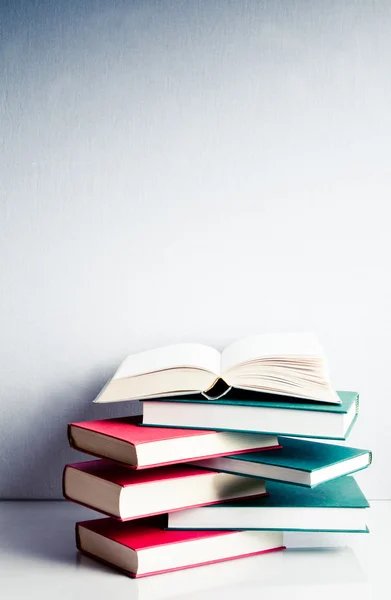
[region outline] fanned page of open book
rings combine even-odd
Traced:
[[[113,379],[132,377],[174,368],[194,368],[207,371],[219,376],[244,363],[266,359],[279,359],[285,357],[295,357],[303,359],[305,357],[319,357],[325,360],[323,351],[317,339],[312,334],[266,334],[251,336],[238,340],[229,345],[222,353],[208,345],[193,343],[179,343],[142,352],[127,356],[117,370]]]
[[[325,364],[325,357],[324,352],[317,338],[312,334],[291,333],[283,334],[265,334],[250,336],[236,341],[226,347],[222,353],[221,373],[223,374],[243,363],[265,359],[281,359],[285,357],[295,358],[302,361],[305,357],[316,358],[321,358]]]
[[[120,379],[126,377],[132,377],[149,373],[175,368],[194,368],[210,372],[217,376],[220,376],[221,366],[221,353],[214,348],[203,344],[179,343],[138,353],[127,357],[120,366],[114,376],[114,379]]]
[[[94,402],[99,403],[113,402],[156,397],[196,393],[209,389],[219,377],[221,365],[221,353],[208,345],[181,343],[142,352],[128,356],[121,364],[112,378],[102,390]]]
[[[333,403],[340,403],[340,398],[331,386],[329,378],[328,365],[323,349],[315,336],[309,333],[299,334],[292,333],[288,334],[268,334],[248,337],[234,342],[222,352],[222,372],[221,376],[228,385],[242,389],[254,390]]]

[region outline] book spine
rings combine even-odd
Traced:
[[[133,579],[137,578],[136,574],[126,570],[104,559],[85,550],[81,547],[77,545],[77,537],[76,542],[77,549],[80,554],[96,561],[100,563],[116,570],[116,571]]]
[[[76,547],[78,551],[82,551],[80,539],[79,527],[79,523],[76,523],[75,526],[75,533]]]
[[[211,390],[219,380],[216,380],[213,385],[209,390],[205,391],[201,391],[201,395],[205,397],[208,400],[216,400],[220,399],[226,395],[226,394],[232,390],[232,386],[228,386],[226,390],[221,393],[217,395],[211,395],[207,393],[207,392]]]
[[[76,449],[77,449],[72,436],[71,431],[71,424],[68,424],[67,427],[67,436],[68,442],[71,448]]]
[[[66,465],[63,470],[62,477],[62,494],[65,499],[70,500],[70,498],[68,498],[65,489],[65,478],[66,470],[68,466],[69,465]]]
[[[132,470],[137,470],[139,469],[138,465],[135,465],[115,459],[109,456],[95,452],[93,453],[87,450],[76,445],[71,435],[69,433],[68,439],[70,447],[75,450],[84,454],[95,457],[100,459],[109,460],[114,463],[124,466]],[[158,463],[155,465],[149,465],[141,468],[149,468],[153,466],[162,466],[162,463]],[[137,447],[135,446],[135,447],[137,451]],[[173,460],[173,465],[175,462]]]

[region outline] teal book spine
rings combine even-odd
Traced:
[[[264,431],[260,429],[252,430],[248,429],[244,430],[238,429],[234,429],[211,427],[199,426],[195,427],[180,425],[181,426],[173,425],[164,425],[164,426],[175,429],[184,429],[199,430],[201,429],[209,431],[230,431],[240,433],[250,433],[268,435],[281,435],[281,432],[277,431],[272,431],[266,430]],[[352,429],[357,419],[357,415],[356,415],[345,435],[346,436],[316,436],[300,433],[302,434],[289,434],[290,437],[294,437],[299,438],[304,437],[307,439],[319,439],[341,441],[345,441]],[[162,427],[162,425],[156,424],[140,424],[140,426],[147,427]]]
[[[344,414],[348,412],[354,402],[357,414],[359,410],[359,393],[352,391],[338,391],[337,393],[341,400],[341,404],[329,404],[316,401],[308,401],[302,400],[292,401],[292,398],[278,396],[271,394],[264,394],[260,392],[254,392],[245,396],[236,389],[234,394],[215,400],[212,399],[208,400],[200,394],[198,397],[178,396],[170,396],[158,398],[148,398],[146,402],[164,402],[215,405],[227,405],[261,407],[279,409],[286,409],[321,412],[338,413]]]
[[[234,529],[238,531],[273,531],[296,532],[332,533],[351,534],[363,534],[371,533],[367,525],[365,528],[361,529],[350,530],[342,529],[311,529],[289,528],[276,528],[271,529],[263,527],[264,528],[250,528],[242,529],[244,528],[235,527]],[[171,527],[171,526],[164,529],[175,531],[188,531],[189,528],[181,527]],[[202,530],[208,531],[221,530],[226,530],[226,528],[214,527],[202,527]]]

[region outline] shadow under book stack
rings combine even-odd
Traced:
[[[79,551],[113,566],[132,577],[138,577],[284,549],[283,531],[368,532],[366,521],[368,503],[351,474],[370,465],[372,452],[322,441],[346,439],[358,415],[359,398],[356,392],[338,392],[341,402],[337,404],[319,403],[273,395],[232,391],[219,400],[208,400],[203,397],[175,397],[143,401],[143,417],[128,417],[69,424],[68,437],[71,446],[99,459],[65,466],[63,478],[64,497],[102,513],[108,517],[76,523],[76,540]]]

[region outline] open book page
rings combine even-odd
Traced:
[[[228,346],[222,353],[222,375],[237,365],[255,360],[266,359],[270,357],[276,358],[293,357],[319,357],[324,359],[324,354],[323,350],[315,336],[311,334],[297,334],[293,333],[283,334],[267,334],[248,337],[237,341]]]
[[[221,353],[208,345],[196,344],[180,343],[135,354],[128,356],[122,363],[112,379],[121,379],[154,372],[183,367],[192,368],[207,371],[219,376],[221,363]]]

